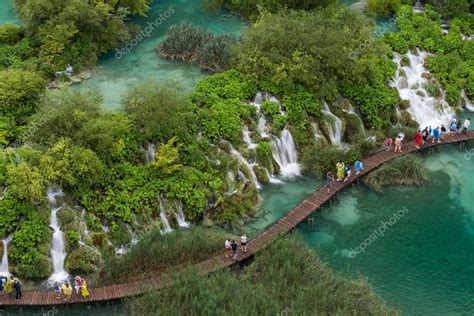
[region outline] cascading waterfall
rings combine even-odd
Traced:
[[[250,136],[250,132],[247,126],[245,124],[242,128],[242,132],[243,138],[244,143],[246,144],[248,149],[255,149],[257,145],[254,143],[253,142]]]
[[[151,162],[155,160],[155,145],[153,143],[149,143],[148,146],[146,156],[146,160],[147,162]]]
[[[185,219],[185,215],[184,215],[182,202],[178,200],[174,200],[173,202],[175,211],[175,216],[179,227],[182,228],[190,228],[191,224],[187,221]]]
[[[421,127],[430,126],[434,128],[443,124],[447,125],[456,114],[446,101],[444,96],[445,92],[438,99],[429,95],[426,89],[428,82],[426,78],[429,73],[423,65],[428,53],[418,50],[418,54],[413,54],[410,50],[406,55],[410,62],[407,66],[401,66],[402,56],[399,54],[395,54],[394,61],[398,66],[395,76],[390,85],[398,90],[401,99],[410,101],[410,106],[407,110],[415,121],[419,123]],[[401,69],[405,73],[406,78],[400,75]]]
[[[332,113],[329,108],[328,104],[325,101],[324,104],[322,111],[321,109],[322,114],[330,118],[330,121],[326,120],[325,121],[326,126],[328,130],[328,136],[330,141],[332,145],[336,145],[337,146],[341,145],[342,139],[342,123],[341,119]]]
[[[0,268],[0,276],[6,277],[10,277],[11,275],[9,272],[8,252],[8,246],[10,242],[11,242],[13,238],[13,234],[10,234],[8,237],[2,240],[3,246],[3,254],[1,263]]]
[[[229,145],[230,149],[230,154],[237,158],[241,164],[245,166],[248,170],[253,182],[257,189],[261,189],[261,184],[260,184],[256,175],[253,169],[253,164],[251,164],[243,157],[241,153],[236,150],[229,142],[223,141],[225,142]]]
[[[317,123],[313,122],[310,123],[312,124],[310,124],[313,130],[314,138],[315,136],[315,141],[318,142],[325,139],[325,138],[320,131],[318,127]]]
[[[65,249],[65,245],[63,233],[60,228],[60,224],[57,217],[57,212],[62,209],[63,206],[58,206],[57,198],[64,196],[63,191],[59,188],[49,188],[47,192],[47,197],[50,203],[51,207],[51,222],[50,227],[53,229],[52,244],[50,253],[53,266],[53,272],[48,281],[48,283],[58,282],[63,281],[68,279],[69,275],[64,268],[64,264],[67,254]]]
[[[474,106],[467,96],[464,90],[461,91],[461,96],[464,101],[464,107],[468,110],[474,112]]]
[[[161,234],[166,234],[172,232],[173,229],[171,227],[167,217],[166,216],[165,205],[161,198],[159,198],[160,206],[160,217],[162,225]]]
[[[280,139],[274,135],[270,135],[272,143],[272,154],[274,159],[280,167],[280,174],[284,177],[288,177],[297,176],[301,175],[300,167],[297,161],[297,153],[295,144],[293,138],[291,134],[286,127],[285,127],[281,133]]]

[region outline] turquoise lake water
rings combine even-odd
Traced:
[[[179,82],[183,88],[190,92],[198,81],[207,75],[197,67],[183,62],[174,62],[160,59],[154,50],[157,44],[162,41],[169,26],[187,20],[216,32],[239,33],[245,25],[241,20],[234,16],[229,15],[229,12],[211,13],[204,10],[201,6],[201,0],[182,0],[178,1],[166,0],[155,1],[147,17],[138,18],[133,21],[144,29],[150,23],[156,23],[159,27],[155,27],[150,37],[138,43],[129,54],[121,55],[116,50],[101,57],[97,69],[92,72],[92,78],[72,88],[81,90],[96,89],[101,91],[104,96],[105,106],[109,109],[116,110],[120,108],[121,100],[130,88],[148,79],[155,79],[161,81],[173,80]]]
[[[428,185],[420,187],[390,187],[384,190],[382,194],[376,193],[362,185],[358,185],[339,194],[336,201],[314,215],[315,221],[314,225],[301,224],[299,228],[308,242],[334,270],[350,276],[362,275],[366,277],[380,296],[390,305],[402,311],[404,315],[473,315],[474,309],[474,142],[470,142],[464,149],[456,145],[448,145],[435,149],[432,154],[424,153],[426,165],[432,173],[432,178]]]
[[[17,23],[19,22],[16,16],[11,0],[0,0],[0,24],[3,23]]]

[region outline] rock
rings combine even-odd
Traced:
[[[428,80],[432,78],[432,74],[428,72],[424,72],[421,76],[426,79]]]
[[[410,106],[410,101],[408,100],[401,100],[399,104],[400,111],[401,110],[405,110],[409,108]]]
[[[398,88],[402,89],[406,89],[408,88],[408,84],[407,80],[403,77],[400,77],[399,81],[398,82]]]

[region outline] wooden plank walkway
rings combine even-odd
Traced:
[[[262,249],[279,235],[289,232],[343,189],[355,181],[373,170],[382,164],[401,155],[417,151],[414,141],[403,144],[403,153],[396,153],[392,151],[382,151],[363,159],[364,171],[358,175],[354,175],[345,183],[334,181],[331,187],[331,194],[327,193],[324,185],[297,205],[283,217],[248,243],[248,250],[246,254],[240,253],[237,261],[244,261]],[[151,289],[159,289],[171,284],[173,280],[171,274],[162,274],[145,280],[90,289],[90,297],[83,299],[78,295],[74,295],[70,303],[80,303],[105,301],[119,299],[141,294]],[[23,299],[16,301],[13,297],[0,295],[0,306],[19,306],[23,305],[36,306],[56,305],[63,304],[62,299],[57,299],[53,292],[42,292],[28,291],[23,293]],[[195,265],[199,272],[205,274],[230,266],[235,263],[223,255],[219,254],[207,260]],[[440,145],[463,142],[474,139],[474,131],[470,131],[466,134],[449,136],[441,143],[425,145],[422,149],[433,147]]]

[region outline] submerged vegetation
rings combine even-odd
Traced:
[[[276,240],[266,249],[256,255],[255,259],[241,271],[219,271],[208,276],[202,275],[191,269],[175,276],[173,286],[145,294],[144,296],[129,302],[133,315],[154,314],[192,314],[199,315],[219,310],[222,315],[249,315],[254,314],[277,315],[285,311],[294,315],[315,314],[392,315],[397,314],[377,298],[366,282],[361,280],[349,281],[333,273],[305,243],[300,237],[292,235]]]
[[[381,192],[384,186],[395,185],[422,185],[428,183],[429,179],[430,179],[429,172],[422,159],[418,154],[409,154],[395,159],[384,164],[364,177],[363,181],[368,186],[376,191]]]

